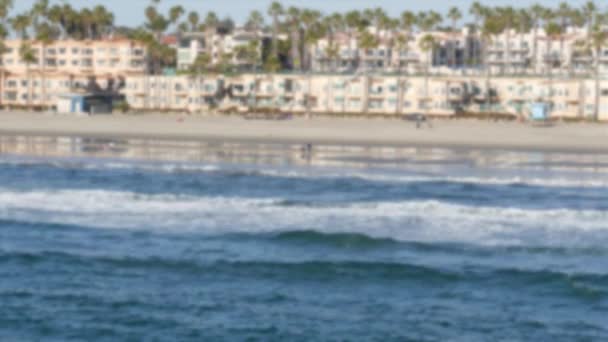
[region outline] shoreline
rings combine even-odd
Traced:
[[[370,147],[394,147],[499,150],[527,152],[589,153],[593,154],[608,153],[608,126],[600,124],[576,123],[561,123],[547,128],[512,122],[490,122],[474,120],[456,120],[434,121],[431,129],[425,123],[421,129],[416,129],[416,123],[393,119],[356,119],[332,118],[294,119],[286,121],[246,120],[242,118],[214,116],[188,116],[167,114],[127,115],[117,115],[82,117],[29,113],[0,113],[0,135],[7,136],[80,137],[85,138],[130,139],[177,141],[297,145],[307,144],[320,145],[336,145]]]

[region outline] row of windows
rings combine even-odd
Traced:
[[[68,52],[74,55],[82,54],[80,55],[93,55],[94,53],[101,54],[105,54],[116,55],[123,54],[139,56],[143,56],[145,50],[141,49],[137,49],[101,48],[94,49],[90,48],[83,48],[83,49],[75,47],[69,49],[67,48],[62,47],[58,48],[46,48],[46,55],[64,55],[68,53]],[[13,48],[7,48],[6,53],[9,54],[17,51]],[[33,50],[36,54],[40,53],[40,48],[34,48]]]

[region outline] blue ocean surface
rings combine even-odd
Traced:
[[[135,161],[88,157],[46,157],[0,156],[0,341],[553,341],[608,341],[608,178],[603,156],[542,155],[501,151],[431,152],[410,151],[401,157],[393,155],[381,160],[362,151],[357,156],[335,153],[307,158],[323,160],[330,166],[283,163],[234,163]]]

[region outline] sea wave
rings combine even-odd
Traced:
[[[348,168],[344,169],[324,168],[288,167],[290,168],[257,165],[253,166],[229,164],[211,164],[201,163],[110,160],[86,158],[52,159],[26,159],[20,158],[0,158],[0,165],[9,165],[13,167],[27,167],[72,168],[86,170],[111,170],[156,172],[173,174],[194,173],[223,173],[235,176],[263,176],[278,178],[311,179],[358,179],[377,182],[398,183],[441,182],[490,185],[524,185],[550,187],[561,187],[608,188],[608,178],[595,174],[582,178],[580,174],[572,176],[547,176],[517,175],[492,176],[478,175],[462,176],[446,174],[419,174],[406,172],[398,173],[394,171],[386,172],[365,171],[359,168]]]
[[[114,272],[118,269],[126,269],[180,273],[198,277],[215,277],[281,279],[298,282],[307,281],[343,281],[348,280],[373,281],[407,281],[411,284],[419,283],[425,286],[465,283],[490,284],[505,286],[525,286],[531,289],[535,287],[549,288],[554,292],[565,292],[571,295],[592,300],[602,300],[608,297],[608,274],[531,269],[478,266],[474,268],[429,266],[405,261],[398,262],[393,261],[317,260],[294,261],[254,260],[229,260],[225,259],[205,260],[183,258],[116,256],[91,253],[87,254],[77,254],[65,252],[52,252],[44,251],[36,252],[4,251],[0,250],[0,264],[9,268],[15,265],[22,267],[26,265],[34,269],[38,266],[44,267],[58,263],[68,268],[73,272],[88,272],[82,270],[93,270],[98,274],[105,272]]]
[[[464,205],[432,200],[373,202],[351,202],[338,204],[322,203],[318,205],[300,204],[277,198],[212,197],[168,194],[144,194],[131,192],[98,190],[66,190],[14,191],[0,189],[0,219],[90,226],[102,228],[139,229],[162,231],[190,231],[217,234],[275,232],[310,230],[331,234],[338,233],[364,234],[372,238],[391,239],[402,241],[470,243],[487,245],[562,246],[600,246],[608,242],[608,211],[596,210],[552,209],[548,210]]]

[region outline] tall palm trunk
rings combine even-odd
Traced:
[[[41,56],[41,64],[40,68],[41,72],[41,97],[42,95],[41,106],[46,109],[46,91],[47,93],[46,84],[46,45],[47,44],[43,43],[41,49],[42,49]]]
[[[369,74],[366,73],[363,77],[362,85],[363,87],[363,113],[366,114],[369,112],[369,94],[370,78]]]
[[[537,23],[534,24],[533,37],[533,59],[532,63],[533,69],[533,74],[537,74],[538,54],[538,27]]]
[[[489,113],[491,102],[491,88],[490,90],[491,82],[491,69],[488,64],[487,57],[487,48],[488,42],[486,41],[483,45],[483,56],[485,68],[485,80],[486,96],[485,101],[486,99],[486,111],[488,111]]]
[[[426,63],[424,77],[424,86],[425,90],[424,101],[425,106],[424,107],[425,111],[425,115],[429,116],[428,115],[430,110],[429,105],[430,105],[429,88],[429,72],[431,60],[430,62]],[[431,59],[432,61],[432,56]]]
[[[403,82],[401,72],[401,63],[399,63],[399,69],[397,79],[397,93],[398,91],[397,97],[396,114],[400,114],[402,112],[403,108]]]
[[[595,122],[599,119],[600,97],[601,93],[600,84],[600,65],[599,60],[601,52],[601,49],[596,49],[596,54],[594,70],[595,87],[594,102],[594,109],[593,118]]]
[[[548,67],[547,75],[548,77],[548,97],[551,110],[553,106],[552,100],[553,94],[553,74],[552,76],[553,70],[553,59],[551,55],[553,38],[552,37],[548,37],[547,48]]]
[[[506,62],[511,60],[511,46],[510,48],[511,42],[511,28],[509,25],[507,28],[506,41],[507,39],[506,45],[506,49],[505,54],[506,54],[505,58]],[[509,73],[509,70],[512,64],[509,62],[505,66],[503,73]]]
[[[299,43],[300,39],[299,40],[300,32],[299,27],[296,26],[292,33],[292,56],[293,60],[292,62],[292,66],[294,70],[302,70],[302,65],[300,49]]]
[[[26,108],[29,110],[33,109],[32,108],[32,86],[31,69],[30,64],[28,61],[26,64],[26,77],[28,81],[27,84],[27,95]]]
[[[272,55],[277,57],[278,53],[278,41],[277,43],[278,35],[278,16],[275,12],[275,14],[273,14],[273,23],[272,42]]]
[[[578,113],[577,113],[579,118],[583,118],[584,116],[585,111],[586,95],[585,78],[581,78],[579,81],[579,87],[578,92],[579,100]]]

